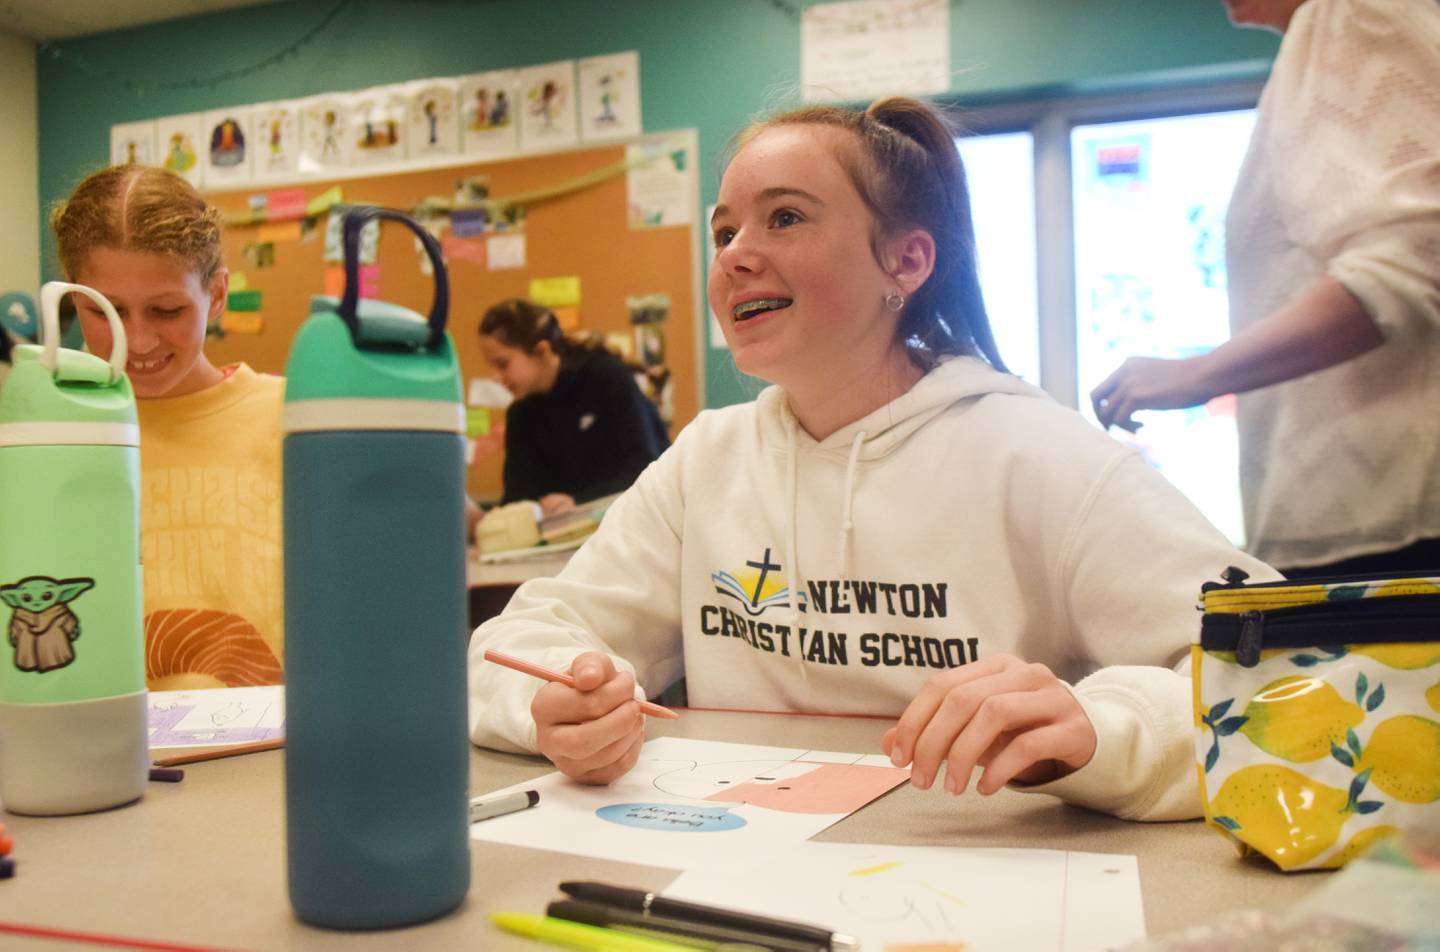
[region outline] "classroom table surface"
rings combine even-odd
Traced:
[[[180,784],[151,783],[144,797],[133,805],[90,815],[48,818],[2,814],[15,843],[16,877],[0,883],[0,922],[45,926],[197,946],[260,950],[389,949],[539,950],[546,946],[496,930],[486,916],[493,911],[542,912],[562,879],[594,879],[659,890],[679,874],[669,870],[472,840],[472,883],[466,900],[456,911],[428,923],[397,930],[349,933],[312,928],[295,920],[286,895],[282,751],[272,751],[189,765]],[[1277,905],[1295,900],[1324,882],[1325,873],[1283,874],[1258,861],[1240,859],[1230,845],[1198,821],[1150,824],[1129,822],[1065,805],[1051,797],[1004,790],[990,797],[922,791],[905,784],[814,837],[822,841],[977,847],[1026,847],[1137,854],[1147,928],[1152,936],[1205,921],[1229,910]],[[677,721],[648,721],[650,734],[851,752],[876,752],[888,720],[690,710]],[[551,772],[544,759],[471,748],[470,793],[477,795]],[[58,943],[3,934],[0,943],[6,949],[54,950]]]
[[[472,546],[467,549],[467,584],[472,588],[486,586],[505,586],[514,587],[532,578],[556,576],[569,560],[574,550],[566,550],[507,561],[493,562],[481,562],[477,549]]]

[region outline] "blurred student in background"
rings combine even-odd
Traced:
[[[520,299],[506,299],[487,310],[479,327],[481,349],[487,362],[515,399],[506,412],[503,503],[537,499],[545,516],[562,512],[580,503],[624,491],[669,444],[669,435],[654,404],[640,391],[630,366],[598,342],[566,334],[551,309]]]

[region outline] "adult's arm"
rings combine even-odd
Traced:
[[[1131,414],[1146,409],[1176,409],[1201,404],[1221,394],[1246,392],[1280,383],[1351,360],[1381,345],[1385,337],[1360,300],[1337,279],[1326,274],[1289,303],[1206,354],[1184,359],[1131,357],[1091,393],[1093,407],[1102,426],[1117,425],[1133,432],[1138,426]]]

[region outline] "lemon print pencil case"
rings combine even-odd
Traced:
[[[1197,767],[1207,823],[1236,844],[1242,854],[1262,853],[1283,870],[1338,867],[1400,827],[1440,822],[1440,570],[1425,578],[1339,578],[1246,584],[1246,572],[1231,567],[1220,582],[1203,585],[1201,637],[1192,650]]]

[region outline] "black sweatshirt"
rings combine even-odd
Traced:
[[[551,493],[564,493],[581,502],[624,491],[669,444],[668,434],[655,406],[639,389],[629,368],[609,352],[581,351],[564,355],[553,389],[546,393],[528,395],[508,407],[506,421],[503,504],[526,499],[534,500]]]

